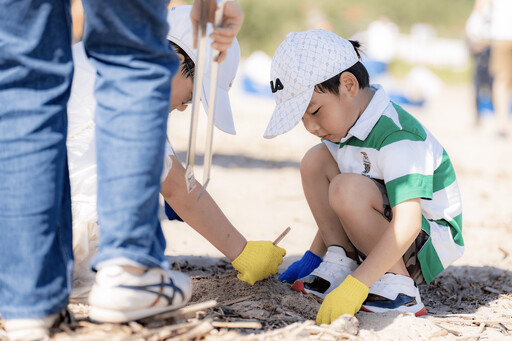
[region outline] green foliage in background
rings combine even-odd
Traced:
[[[329,28],[341,36],[348,38],[359,32],[364,31],[371,22],[382,17],[387,17],[398,25],[401,33],[409,33],[412,26],[417,23],[426,23],[434,27],[439,37],[458,39],[464,39],[464,29],[465,23],[474,5],[474,0],[355,0],[351,1],[341,0],[238,0],[245,13],[244,24],[239,34],[239,41],[241,45],[243,56],[247,56],[256,50],[261,50],[271,56],[289,32],[306,30],[315,27]],[[446,82],[450,83],[467,82],[472,77],[469,69],[457,71],[428,67]],[[408,72],[413,66],[397,60],[390,65],[390,72],[400,78]]]
[[[412,25],[416,23],[426,23],[432,25],[440,37],[463,39],[465,21],[469,16],[475,0],[355,0],[351,1],[341,0],[238,0],[246,15],[243,27],[239,35],[243,55],[246,56],[258,49],[272,55],[279,44],[289,32],[306,30],[319,24],[321,17],[325,16],[332,26],[333,31],[346,38],[366,29],[369,23],[383,16],[387,17],[398,25],[402,33],[408,33]]]
[[[400,32],[405,34],[409,33],[412,26],[417,23],[426,23],[434,27],[438,36],[443,38],[464,39],[464,29],[465,23],[474,5],[474,0],[345,0],[238,0],[245,14],[245,20],[238,37],[241,47],[243,57],[247,57],[256,50],[261,50],[271,56],[289,32],[302,31],[319,26],[331,29],[340,36],[348,38],[359,32],[364,31],[371,22],[382,17],[387,17],[398,25]],[[470,71],[435,70],[428,67],[447,82],[468,81],[470,76]],[[412,66],[400,61],[394,61],[390,67],[390,72],[396,76],[404,75]],[[185,0],[191,4],[193,0]],[[324,25],[328,23],[330,27]]]

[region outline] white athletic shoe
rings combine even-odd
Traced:
[[[407,312],[412,313],[418,316],[426,315],[427,312],[422,302],[418,288],[411,277],[390,273],[386,273],[370,287],[368,297],[362,305],[361,309],[370,312],[381,313],[391,311]]]
[[[89,296],[90,312],[89,317],[94,321],[119,323],[136,320],[181,308],[190,300],[192,292],[191,280],[188,276],[180,272],[155,268],[148,269],[143,275],[135,275],[116,265],[109,265],[101,268],[97,274],[95,283],[92,288]]]
[[[292,289],[308,294],[313,294],[323,299],[329,293],[341,284],[349,274],[351,274],[358,266],[357,262],[347,256],[345,250],[339,246],[330,246],[323,260],[317,268],[309,275],[300,279],[296,280],[292,286]]]
[[[8,319],[4,320],[4,325],[9,341],[32,341],[49,340],[49,329],[54,325],[60,314],[55,314],[46,317],[40,318],[14,319]]]

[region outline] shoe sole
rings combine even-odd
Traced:
[[[40,327],[38,328],[31,328],[14,330],[10,330],[6,332],[7,340],[49,340],[50,333],[49,332],[49,328],[44,328]]]
[[[418,311],[414,311],[418,308],[413,309],[408,307],[402,307],[394,309],[387,309],[375,307],[372,307],[373,310],[370,309],[364,306],[361,306],[361,310],[372,313],[383,313],[393,311],[403,312],[412,313],[417,317],[427,315],[427,311],[425,307],[424,306]]]
[[[304,283],[300,281],[295,281],[293,285],[292,284],[292,289],[296,291],[301,292],[304,294],[308,295],[309,294],[314,295],[322,299],[324,299],[326,295],[327,294],[322,294],[318,292],[309,290],[304,287]]]
[[[172,312],[177,310],[185,306],[186,302],[179,306],[168,307],[170,306],[160,307],[154,307],[143,309],[131,311],[122,311],[100,308],[91,306],[90,308],[89,317],[91,320],[102,323],[121,323],[140,320],[146,318],[151,317],[165,313]]]

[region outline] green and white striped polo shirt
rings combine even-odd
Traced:
[[[462,207],[460,193],[452,164],[445,150],[429,131],[411,115],[399,106],[391,102],[384,90],[378,85],[371,85],[376,92],[368,106],[345,137],[338,143],[323,140],[337,162],[341,173],[354,173],[385,181],[391,207],[410,199],[421,198],[422,216],[422,228],[429,236],[428,240],[417,255],[426,283],[430,282],[451,263],[463,254],[464,246],[462,235]]]

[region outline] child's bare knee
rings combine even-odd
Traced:
[[[300,168],[301,173],[307,173],[314,170],[318,165],[318,162],[320,158],[319,155],[319,145],[316,145],[307,151],[301,161]]]
[[[353,180],[354,180],[354,174],[339,174],[331,180],[329,188],[329,203],[331,207],[339,214],[345,211],[350,211],[351,206],[356,202],[358,187]]]
[[[313,147],[307,151],[302,160],[300,166],[300,172],[302,177],[312,175],[317,176],[328,173],[331,167],[327,166],[332,163],[337,170],[337,165],[327,148],[323,143],[321,143]]]

